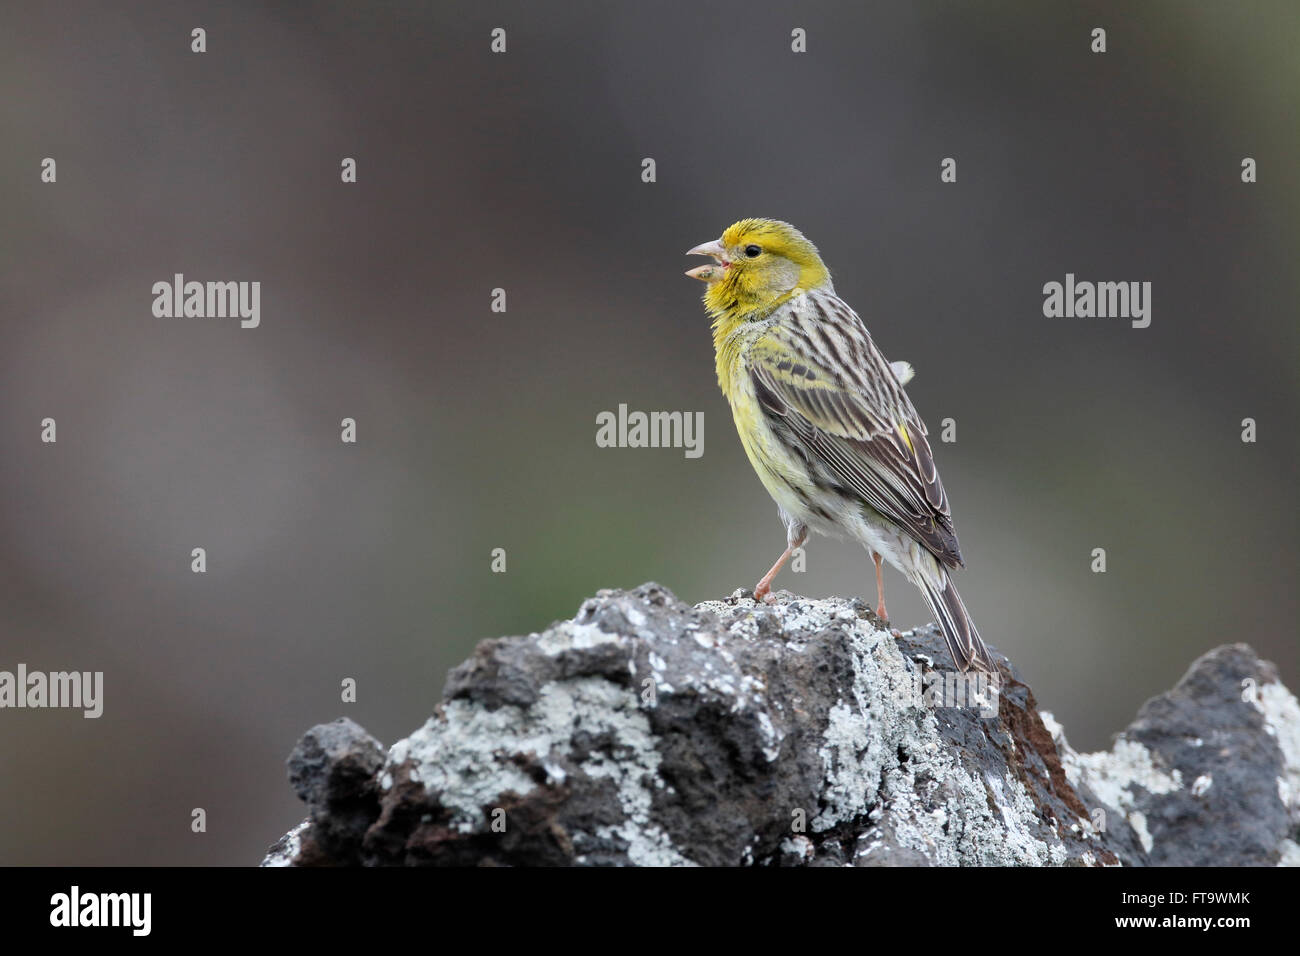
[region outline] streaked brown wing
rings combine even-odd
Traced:
[[[856,314],[833,295],[807,296],[754,344],[749,353],[751,378],[761,405],[776,425],[784,424],[805,453],[823,464],[843,489],[859,496],[865,503],[909,532],[945,565],[959,567],[962,561],[945,491],[936,469],[923,422]]]

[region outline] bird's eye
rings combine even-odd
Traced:
[[[745,255],[749,258],[755,258],[761,254],[761,248],[755,244],[747,245],[744,250]]]

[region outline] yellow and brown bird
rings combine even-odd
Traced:
[[[712,318],[718,382],[731,407],[738,432],[752,466],[776,503],[787,530],[787,549],[755,587],[755,599],[771,602],[770,584],[794,549],[803,545],[809,529],[862,542],[875,561],[880,617],[885,617],[881,560],[887,561],[920,589],[936,617],[957,667],[996,672],[996,667],[948,574],[963,564],[947,498],[935,466],[925,426],[902,387],[912,372],[903,362],[890,367],[856,313],[835,294],[829,273],[814,245],[789,223],[766,219],[745,219],[728,227],[719,239],[696,246],[687,253],[711,256],[714,262],[686,272],[708,284],[703,300]]]

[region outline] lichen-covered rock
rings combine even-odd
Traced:
[[[1076,755],[1005,659],[997,683],[953,673],[941,638],[933,628],[892,635],[861,600],[807,600],[781,592],[776,606],[757,604],[744,593],[691,608],[655,584],[628,591],[602,591],[574,617],[536,635],[488,640],[448,676],[443,702],[428,722],[377,760],[378,747],[355,724],[314,727],[290,759],[294,785],[312,813],[270,851],[267,865],[353,864],[384,865],[1114,865],[1181,861],[1171,846],[1187,838],[1195,806],[1146,804],[1192,787],[1186,773],[1203,768],[1232,799],[1219,805],[1218,827],[1236,810],[1257,812],[1249,847],[1236,862],[1274,862],[1287,851],[1278,827],[1295,832],[1300,711],[1270,669],[1241,647],[1231,667],[1203,675],[1211,689],[1183,680],[1166,709],[1151,701],[1127,738],[1148,749],[1152,768],[1140,772],[1125,744],[1108,755]],[[1160,737],[1163,720],[1212,692],[1249,670],[1262,693],[1253,722],[1222,699],[1224,744],[1250,753],[1213,766],[1164,764],[1194,757]],[[1268,774],[1276,806],[1258,792]]]
[[[1109,812],[1108,826],[1129,865],[1197,866],[1300,865],[1300,704],[1282,684],[1273,665],[1260,660],[1247,645],[1237,644],[1220,647],[1199,658],[1174,689],[1147,702],[1108,752],[1076,754],[1049,715],[1070,783]]]

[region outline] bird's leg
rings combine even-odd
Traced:
[[[788,546],[780,557],[765,576],[755,585],[754,594],[755,600],[774,605],[776,599],[770,594],[772,581],[790,557],[793,551],[805,542],[807,533],[805,528],[797,533],[797,537],[788,538]]]
[[[878,601],[877,616],[883,620],[887,620],[888,616],[883,593],[882,559],[881,555],[873,551],[872,556],[875,565],[878,594]]]
[[[789,558],[795,546],[789,545],[769,571],[756,585],[754,591],[755,600],[770,604],[776,603],[770,592],[770,584]]]

